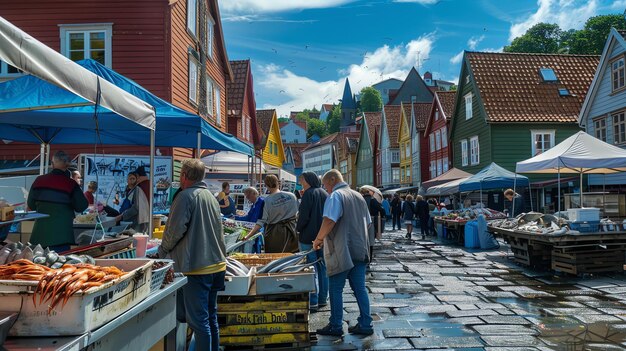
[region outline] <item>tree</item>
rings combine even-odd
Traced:
[[[307,109],[304,109],[304,110],[296,114],[296,115],[295,119],[301,121],[308,121],[310,118],[310,112],[315,112],[315,109],[311,110]]]
[[[452,84],[454,85],[450,86],[450,90],[448,91],[457,91],[458,88],[456,84]]]
[[[322,121],[318,119],[309,119],[307,122],[307,139],[314,135],[315,134],[319,135],[320,137],[324,137],[329,134],[328,133],[327,127],[325,123]]]
[[[334,106],[330,113],[329,114],[326,121],[327,125],[327,130],[329,134],[339,132],[339,130],[341,122],[341,104]]]
[[[364,87],[360,93],[360,102],[361,108],[363,112],[377,112],[381,111],[382,107],[382,99],[380,94],[377,90],[372,87]]]
[[[626,29],[626,21],[622,15],[613,14],[615,15],[601,15],[592,17],[587,20],[583,29],[577,31],[573,36],[570,47],[570,53],[575,54],[593,54],[598,55],[602,54],[605,43],[612,27],[619,29]]]
[[[560,50],[562,32],[557,24],[539,23],[529,29],[521,36],[514,39],[509,46],[505,46],[503,50],[504,52],[525,53],[556,53]]]
[[[278,118],[278,122],[281,123],[287,123],[291,120],[290,119],[285,117],[280,117],[282,118]]]

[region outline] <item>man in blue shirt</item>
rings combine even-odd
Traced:
[[[258,191],[254,187],[249,187],[244,190],[244,196],[252,205],[248,212],[245,216],[235,216],[236,221],[237,220],[255,223],[262,217],[264,205],[264,199],[259,197]],[[260,254],[262,245],[262,237],[257,237],[254,244],[254,251]]]

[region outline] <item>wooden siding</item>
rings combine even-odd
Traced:
[[[0,141],[0,160],[32,160],[40,154],[40,146],[36,144],[13,142],[6,144]],[[136,155],[149,155],[149,147],[141,146],[135,146],[103,145],[96,148],[96,154],[113,154]],[[67,152],[73,158],[77,155],[82,153],[87,154],[94,154],[94,149],[93,145],[59,145],[53,144],[50,146],[51,154],[61,150]],[[171,148],[158,148],[163,156],[171,156]]]
[[[492,162],[491,139],[490,129],[480,106],[481,103],[478,95],[474,88],[474,83],[470,79],[470,84],[463,84],[462,92],[457,100],[459,103],[455,110],[453,131],[450,131],[453,136],[451,140],[454,155],[453,166],[470,173],[476,173]],[[479,164],[475,165],[471,165],[470,149],[471,151],[470,138],[474,136],[478,136],[479,144]],[[473,95],[472,110],[473,117],[466,121],[465,104],[465,96],[471,91]],[[468,166],[462,166],[461,140],[467,140],[468,146]],[[465,82],[467,72],[462,78],[462,82]]]
[[[363,123],[360,132],[358,151],[356,155],[357,186],[368,185],[373,185],[374,167],[373,156],[369,134],[367,123]]]
[[[263,160],[266,164],[281,168],[284,161],[285,157],[284,151],[277,119],[276,114],[274,114],[271,125],[269,134],[267,138],[266,144],[263,150]],[[270,141],[276,144],[278,148],[278,152],[277,155],[270,152]]]
[[[411,146],[410,129],[410,125],[407,120],[411,118],[411,116],[405,116],[405,109],[402,107],[401,112],[400,127],[398,136],[400,153],[400,183],[404,185],[411,184],[411,177],[404,177],[405,173],[401,170],[409,169],[412,177],[412,157]],[[408,157],[406,157],[408,148]]]
[[[428,160],[429,156],[427,151],[428,147],[429,140],[424,136],[423,131],[420,131],[419,135],[420,143],[420,150],[424,150],[419,153],[420,159],[419,161],[420,165],[420,183],[430,179],[429,166]],[[414,182],[415,185],[419,185],[417,184]]]

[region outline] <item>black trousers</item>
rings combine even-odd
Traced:
[[[421,217],[420,220],[421,234],[424,235],[430,235],[429,224],[430,218],[428,217]]]
[[[392,229],[396,229],[396,225],[398,230],[402,229],[401,213],[399,212],[395,212],[393,213],[392,214]]]

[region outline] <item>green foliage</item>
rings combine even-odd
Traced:
[[[327,128],[326,124],[322,121],[318,119],[309,119],[307,122],[307,139],[311,137],[312,135],[316,134],[320,136],[320,137],[324,137],[329,134]]]
[[[380,94],[377,90],[372,87],[364,87],[360,93],[360,107],[363,112],[377,112],[381,111],[382,107],[382,99]]]
[[[601,55],[607,38],[610,32],[611,27],[618,29],[626,29],[626,22],[621,14],[614,14],[612,15],[603,15],[592,17],[587,20],[583,29],[579,30],[572,29],[567,31],[561,30],[557,24],[539,23],[532,27],[523,35],[514,39],[509,46],[504,47],[504,52],[531,53],[541,53],[578,54]]]
[[[282,118],[278,118],[278,122],[281,123],[287,123],[291,120],[290,119],[285,117],[280,117]]]
[[[330,134],[334,133],[339,132],[341,121],[341,104],[334,106],[332,110],[326,120],[328,133]]]
[[[457,91],[458,88],[456,84],[455,84],[450,87],[450,91]]]

